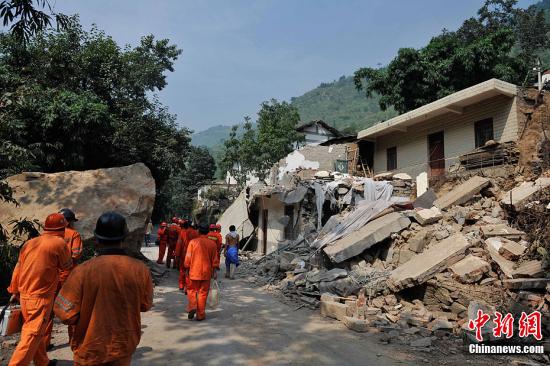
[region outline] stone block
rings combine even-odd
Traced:
[[[534,194],[543,189],[550,186],[550,178],[542,177],[533,182],[523,182],[522,184],[503,194],[501,202],[503,205],[512,206],[517,210],[522,208],[529,200]]]
[[[344,316],[343,322],[346,326],[349,329],[358,332],[368,332],[369,328],[369,321],[364,319],[359,319],[352,317],[348,316]]]
[[[321,301],[320,307],[321,315],[325,317],[328,317],[342,321],[347,315],[348,305],[331,301]]]
[[[451,266],[450,269],[454,276],[457,280],[463,283],[473,283],[478,281],[482,278],[484,274],[490,271],[490,264],[476,256],[468,255],[468,256]]]
[[[440,210],[436,207],[433,207],[429,209],[425,209],[415,210],[414,213],[414,218],[419,224],[423,226],[427,225],[432,224],[438,221],[442,218],[442,214]]]
[[[429,232],[425,229],[424,229],[415,233],[408,241],[408,246],[410,250],[416,253],[418,253],[422,252],[424,248],[429,242],[430,237]]]

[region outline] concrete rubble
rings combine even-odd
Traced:
[[[380,342],[397,342],[416,348],[430,348],[435,340],[451,336],[471,337],[472,333],[465,326],[470,314],[481,308],[490,310],[502,306],[510,308],[521,302],[546,313],[550,310],[548,259],[537,248],[529,229],[517,225],[503,196],[522,181],[508,178],[471,176],[441,186],[443,191],[430,188],[417,200],[412,193],[405,197],[401,188],[414,190],[414,180],[403,174],[382,174],[371,180],[343,175],[328,171],[319,174],[297,171],[293,177],[286,176],[285,183],[269,189],[270,198],[279,197],[283,200],[300,186],[307,187],[307,192],[299,194],[301,200],[293,200],[300,208],[297,227],[301,228],[299,238],[282,241],[277,249],[265,255],[258,253],[245,253],[249,260],[243,262],[243,271],[253,283],[264,285],[287,301],[321,311],[323,316],[341,321],[348,329],[358,332],[381,332]],[[550,200],[533,201],[537,193],[521,199],[521,207],[546,207]],[[547,189],[536,183],[537,189]]]

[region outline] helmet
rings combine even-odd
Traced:
[[[221,225],[219,224],[217,224],[215,225],[216,229],[221,230]]]
[[[214,230],[212,229],[216,229],[216,225],[214,224],[210,224],[209,227],[209,229]]]
[[[205,224],[199,224],[198,227],[199,234],[206,235],[204,234],[208,234],[208,226]]]
[[[68,222],[74,222],[78,221],[78,220],[75,215],[75,214],[71,209],[67,208],[63,208],[58,212],[61,213],[63,215]]]
[[[178,219],[177,217],[173,217],[171,221],[173,222],[171,223],[175,223],[179,220]]]
[[[45,221],[44,230],[49,231],[57,231],[64,230],[68,223],[63,214],[59,213],[55,213],[48,215]]]
[[[183,219],[179,219],[178,221],[178,225],[182,226],[181,225],[183,224],[184,220]]]
[[[162,227],[166,227],[167,225],[167,223],[166,222],[162,222],[160,226]]]
[[[100,240],[109,241],[119,241],[124,239],[128,235],[128,230],[125,218],[121,214],[114,212],[110,211],[104,213],[98,218],[94,232],[95,237]]]

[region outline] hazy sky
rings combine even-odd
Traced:
[[[484,0],[258,0],[64,0],[55,0],[55,10],[67,14],[80,14],[81,22],[87,27],[94,23],[122,44],[136,44],[142,35],[153,34],[158,38],[168,38],[184,51],[175,65],[175,71],[167,76],[168,86],[158,94],[160,98],[178,118],[178,123],[197,132],[218,124],[230,125],[241,122],[245,115],[255,116],[262,101],[274,98],[287,101],[293,96],[298,96],[324,82],[331,81],[343,75],[351,75],[358,67],[389,63],[399,47],[420,47],[444,28],[454,30],[468,17],[473,16]],[[522,0],[519,5],[529,5],[536,1]]]

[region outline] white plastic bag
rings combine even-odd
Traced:
[[[211,279],[210,288],[209,293],[207,299],[207,308],[212,309],[216,309],[219,304],[219,287],[218,283],[216,279]]]

